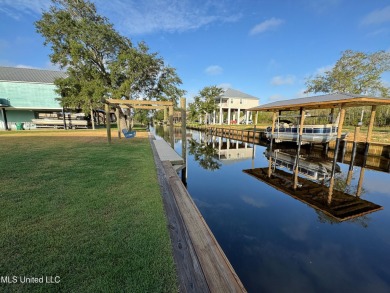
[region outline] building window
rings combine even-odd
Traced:
[[[240,104],[242,104],[242,99],[240,99]]]
[[[233,99],[231,99],[231,103],[233,103]]]

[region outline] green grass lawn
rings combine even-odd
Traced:
[[[24,276],[29,277],[60,276],[60,284],[0,284],[0,291],[29,292],[177,292],[175,270],[167,226],[151,149],[148,139],[114,140],[112,145],[108,145],[106,139],[99,137],[39,137],[9,137],[3,134],[0,138],[0,183],[0,247],[1,251],[0,264],[0,276]]]

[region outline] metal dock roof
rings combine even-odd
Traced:
[[[337,108],[341,106],[348,107],[366,106],[377,105],[390,105],[390,99],[382,97],[374,97],[361,95],[342,93],[333,93],[335,94],[330,94],[286,100],[270,103],[249,109],[249,110],[254,111],[276,111],[281,110],[288,111],[299,110],[300,108],[309,109],[322,109]]]

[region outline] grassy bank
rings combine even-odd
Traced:
[[[148,139],[114,140],[112,145],[108,145],[103,136],[41,136],[37,133],[33,136],[21,136],[0,135],[1,156],[0,161],[1,187],[0,192],[0,246],[1,250],[0,267],[0,276],[34,277],[59,276],[59,284],[21,284],[19,280],[16,284],[0,284],[0,291],[25,292],[168,292],[177,291],[174,266],[169,237],[151,150]]]

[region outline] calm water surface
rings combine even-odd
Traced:
[[[240,151],[233,150],[238,147],[234,141],[230,141],[231,152],[205,150],[205,144],[200,142],[203,135],[196,131],[191,131],[187,138],[187,188],[195,202],[247,290],[253,292],[390,292],[390,173],[365,169],[361,198],[382,206],[384,209],[347,221],[339,222],[306,204],[243,172],[243,170],[268,166],[268,161],[264,154],[267,148],[255,145],[254,156],[252,160],[253,144],[240,144]],[[356,193],[361,168],[355,166],[352,179],[348,189],[351,194]],[[345,182],[349,168],[348,164],[338,163],[339,168],[335,178]],[[180,155],[182,148],[182,142],[179,135],[175,141],[175,149]],[[228,140],[223,139],[225,146]],[[204,140],[210,142],[210,137]]]

